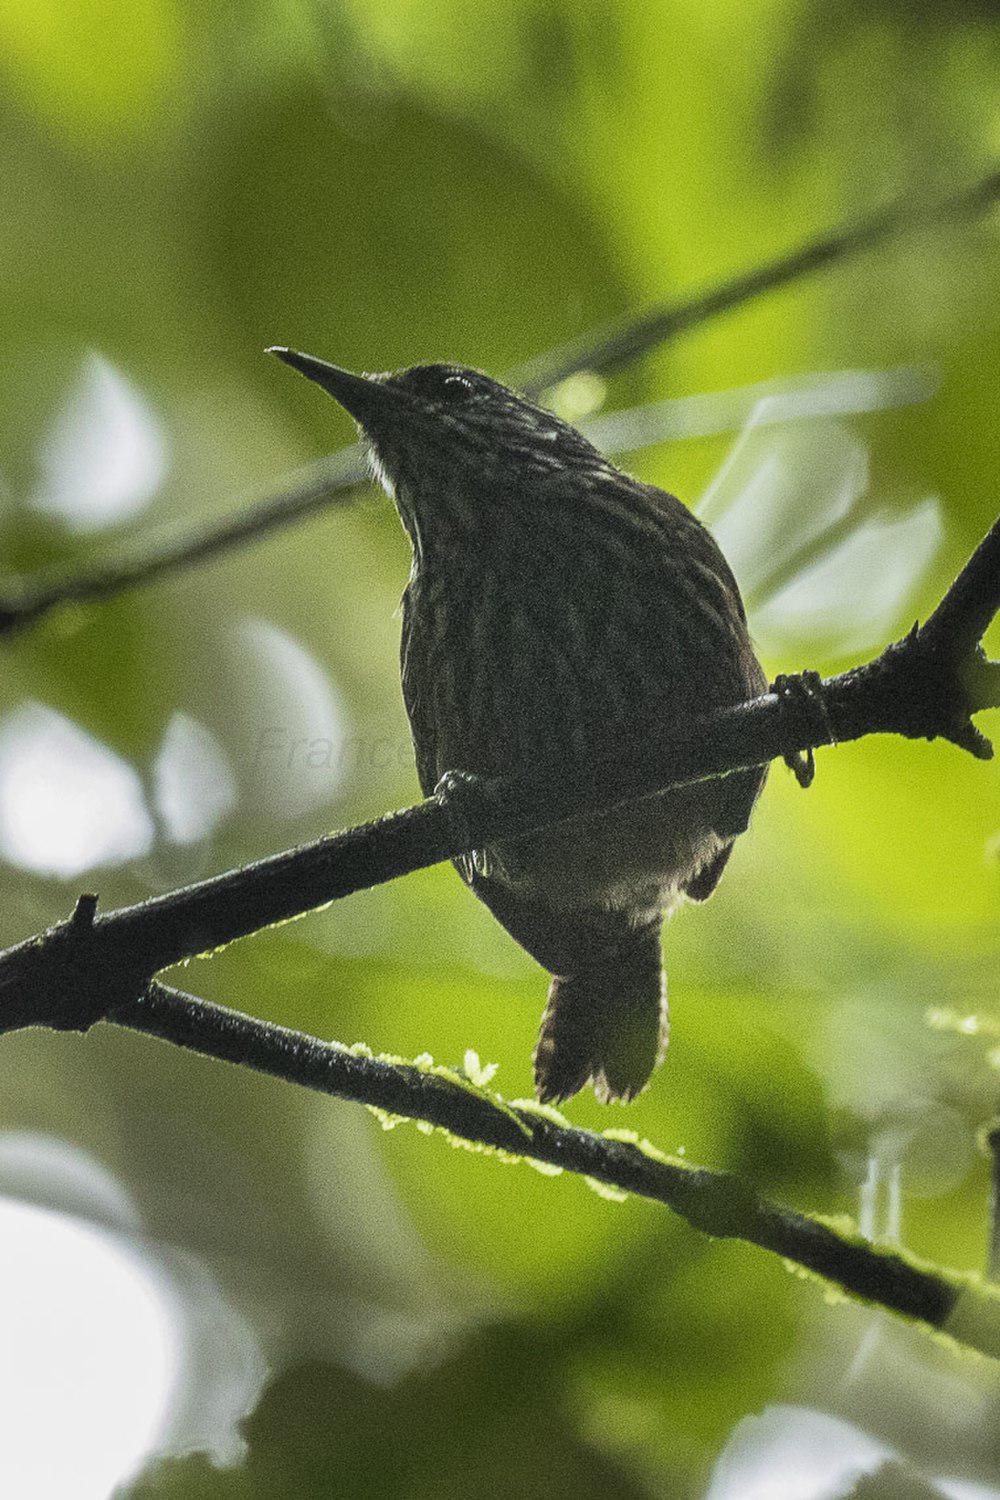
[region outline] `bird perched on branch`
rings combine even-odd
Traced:
[[[658,726],[760,695],[767,683],[751,645],[738,586],[713,537],[676,497],[622,473],[575,428],[478,371],[449,365],[422,365],[391,374],[359,375],[282,347],[271,351],[320,385],[358,421],[376,475],[394,501],[413,548],[413,566],[403,599],[402,680],[421,786],[429,796],[447,771],[492,778],[563,759],[568,769],[584,767],[631,737],[653,734]],[[704,901],[719,882],[737,836],[745,830],[767,772],[762,768],[670,791],[466,856],[456,863],[467,882],[516,940],[553,976],[534,1059],[536,1092],[542,1101],[566,1100],[591,1081],[599,1098],[630,1100],[646,1085],[667,1043],[667,1007],[661,948],[662,917],[684,897]]]

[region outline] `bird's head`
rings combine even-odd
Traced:
[[[269,351],[318,384],[356,419],[368,448],[376,476],[396,503],[413,537],[450,519],[467,528],[488,519],[495,506],[518,504],[518,495],[535,487],[531,482],[579,468],[606,469],[607,461],[576,429],[479,371],[451,364],[421,364],[390,374],[358,375],[316,358],[279,346]]]

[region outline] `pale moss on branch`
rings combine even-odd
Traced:
[[[424,1135],[441,1135],[453,1147],[492,1157],[506,1164],[526,1163],[546,1176],[573,1171],[602,1199],[621,1203],[631,1196],[649,1196],[673,1208],[705,1232],[714,1232],[694,1207],[730,1190],[726,1178],[667,1153],[634,1130],[612,1127],[600,1133],[575,1128],[556,1107],[522,1099],[506,1101],[479,1080],[493,1081],[496,1069],[481,1064],[477,1054],[467,1052],[463,1069],[435,1063],[428,1053],[411,1060],[374,1054],[362,1043],[344,1050],[409,1074],[424,1075],[449,1090],[474,1097],[505,1120],[515,1121],[526,1145],[518,1152],[475,1137],[474,1126],[453,1129],[437,1120],[419,1116],[416,1096],[413,1116],[398,1115],[371,1104],[367,1106],[386,1130],[409,1118]],[[780,1255],[789,1272],[818,1286],[830,1305],[855,1300],[889,1308],[946,1340],[981,1355],[1000,1358],[1000,1290],[977,1276],[932,1265],[899,1246],[878,1244],[867,1239],[849,1216],[781,1212],[801,1227],[802,1257]],[[608,1159],[606,1175],[597,1177],[589,1169],[595,1148],[603,1144],[623,1147],[654,1165],[671,1169],[667,1182],[651,1182],[648,1195],[629,1170],[626,1184],[615,1180],[614,1159]],[[862,1279],[845,1269],[843,1282],[833,1265],[829,1276],[811,1268],[809,1242],[820,1227],[843,1246],[845,1268],[861,1251],[868,1271]],[[906,1272],[924,1279],[940,1293],[939,1312],[922,1314],[892,1293],[879,1294],[879,1287],[890,1288]],[[773,1207],[752,1195],[743,1206],[737,1194],[732,1225],[720,1231],[768,1247],[753,1224],[758,1207],[773,1213]],[[885,1261],[885,1275],[875,1274],[881,1260]],[[565,1156],[565,1165],[551,1159],[554,1154]],[[530,1121],[538,1121],[539,1131],[533,1131]]]

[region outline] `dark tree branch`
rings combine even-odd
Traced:
[[[163,1038],[184,1047],[440,1127],[463,1140],[585,1175],[600,1183],[664,1202],[708,1234],[743,1239],[828,1279],[849,1292],[939,1328],[970,1347],[1000,1358],[1000,1297],[995,1290],[865,1243],[859,1236],[775,1205],[733,1176],[691,1168],[638,1144],[582,1131],[530,1106],[513,1106],[452,1074],[370,1056],[260,1022],[165,988],[152,977],[163,968],[350,893],[468,850],[666,787],[725,773],[830,743],[878,732],[947,739],[985,760],[993,749],[971,723],[972,712],[1000,705],[1000,664],[985,660],[978,637],[1000,605],[1000,527],[998,521],[926,623],[872,661],[799,694],[770,694],[674,728],[672,733],[636,735],[625,754],[573,778],[560,766],[470,791],[457,802],[445,792],[401,813],[98,918],[96,896],[82,895],[70,920],[0,954],[0,1031],[33,1025],[83,1030],[101,1018]]]
[[[980,544],[963,569],[954,586],[948,591],[923,627],[922,635],[931,648],[955,661],[974,657],[977,647],[1000,606],[1000,549],[996,537],[996,525]]]
[[[908,199],[882,209],[854,225],[819,236],[786,255],[706,291],[590,333],[581,340],[533,360],[511,374],[511,383],[535,395],[581,369],[608,374],[666,341],[797,280],[860,253],[876,249],[897,234],[926,225],[984,214],[1000,197],[1000,168],[995,168],[977,182],[933,203],[915,204]],[[220,555],[351,495],[367,478],[359,449],[354,444],[307,468],[298,483],[276,495],[261,499],[233,515],[146,547],[130,558],[105,560],[71,574],[7,585],[0,597],[0,636],[16,633],[63,604],[95,603]]]
[[[673,729],[637,737],[627,753],[572,779],[562,767],[543,767],[456,800],[442,793],[406,811],[100,918],[95,895],[83,895],[70,920],[0,955],[0,1031],[31,1025],[81,1030],[101,1019],[395,1115],[428,1122],[467,1142],[583,1175],[599,1183],[665,1203],[706,1234],[743,1239],[829,1280],[846,1291],[946,1331],[968,1346],[1000,1358],[1000,1299],[994,1291],[867,1244],[860,1237],[771,1203],[738,1178],[687,1166],[637,1143],[574,1129],[546,1112],[505,1102],[447,1072],[366,1055],[261,1022],[169,989],[152,978],[161,969],[348,894],[474,848],[663,788],[726,773],[827,744],[879,732],[949,740],[985,760],[993,749],[971,723],[972,712],[1000,705],[1000,663],[987,661],[978,643],[1000,604],[1000,526],[998,521],[927,623],[871,661],[794,698],[772,694]],[[535,390],[582,368],[612,369],[666,338],[855,251],[870,248],[912,223],[985,209],[1000,193],[1000,171],[930,210],[892,209],[691,301],[653,314],[530,368],[520,382]],[[0,604],[0,634],[38,618],[59,603],[98,600],[262,534],[355,487],[364,476],[355,447],[312,469],[302,484],[241,514],[159,547],[139,558],[38,587]],[[991,1268],[996,1275],[998,1248],[995,1211]]]
[[[656,725],[633,735],[622,753],[581,770],[548,764],[456,796],[441,792],[414,807],[96,918],[92,899],[82,898],[72,920],[0,954],[0,1031],[35,1024],[84,1029],[121,1001],[139,994],[156,972],[339,898],[466,852],[676,785],[704,779],[873,733],[896,733],[912,738],[945,738],[983,760],[993,755],[991,743],[972,725],[971,713],[1000,705],[1000,664],[987,661],[974,635],[1000,606],[1000,520],[962,570],[929,620],[873,660],[799,695],[769,695],[664,729]]]
[[[116,1004],[108,1020],[211,1057],[240,1064],[333,1096],[359,1102],[392,1116],[428,1122],[463,1141],[579,1174],[605,1186],[664,1203],[704,1234],[748,1242],[830,1281],[848,1293],[947,1332],[978,1351],[1000,1358],[1000,1295],[991,1288],[927,1266],[894,1250],[873,1246],[858,1235],[770,1202],[737,1176],[690,1166],[641,1143],[570,1127],[554,1112],[506,1101],[454,1074],[327,1043],[192,997],[154,982],[142,996]]]

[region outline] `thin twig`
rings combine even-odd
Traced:
[[[606,1187],[662,1202],[704,1234],[751,1243],[823,1278],[853,1295],[949,1333],[982,1353],[1000,1357],[1000,1295],[991,1288],[924,1265],[895,1250],[876,1246],[851,1232],[771,1202],[736,1175],[699,1168],[665,1156],[647,1144],[568,1126],[555,1112],[505,1100],[457,1076],[397,1059],[384,1059],[282,1028],[153,982],[144,995],[116,1006],[108,1020],[207,1056],[233,1062],[329,1095],[360,1102],[389,1116],[426,1122],[465,1142],[583,1176]]]
[[[302,470],[298,478],[282,491],[248,504],[238,513],[144,545],[143,550],[121,560],[106,559],[68,574],[15,586],[8,584],[0,597],[0,637],[26,628],[59,606],[97,603],[209,559],[302,518],[340,498],[347,500],[367,483],[367,470],[359,445],[348,446]]]
[[[996,167],[975,183],[936,201],[915,205],[910,198],[901,199],[852,225],[818,236],[778,259],[690,298],[653,309],[642,316],[606,326],[529,363],[519,374],[523,389],[537,393],[584,369],[608,374],[659,345],[719,315],[745,305],[760,296],[857,253],[871,251],[902,232],[952,218],[976,216],[988,210],[1000,197],[1000,167]]]
[[[915,204],[909,198],[882,209],[855,224],[814,238],[786,255],[693,296],[615,323],[520,367],[509,378],[514,385],[536,395],[581,369],[609,373],[663,343],[802,277],[879,246],[897,234],[938,222],[985,213],[1000,197],[1000,168],[994,168],[977,182],[932,203]],[[291,523],[353,493],[366,476],[356,444],[304,469],[301,479],[278,495],[264,498],[230,516],[160,542],[152,542],[130,558],[104,560],[71,574],[7,585],[0,597],[0,637],[28,627],[60,605],[98,602],[216,556]]]

